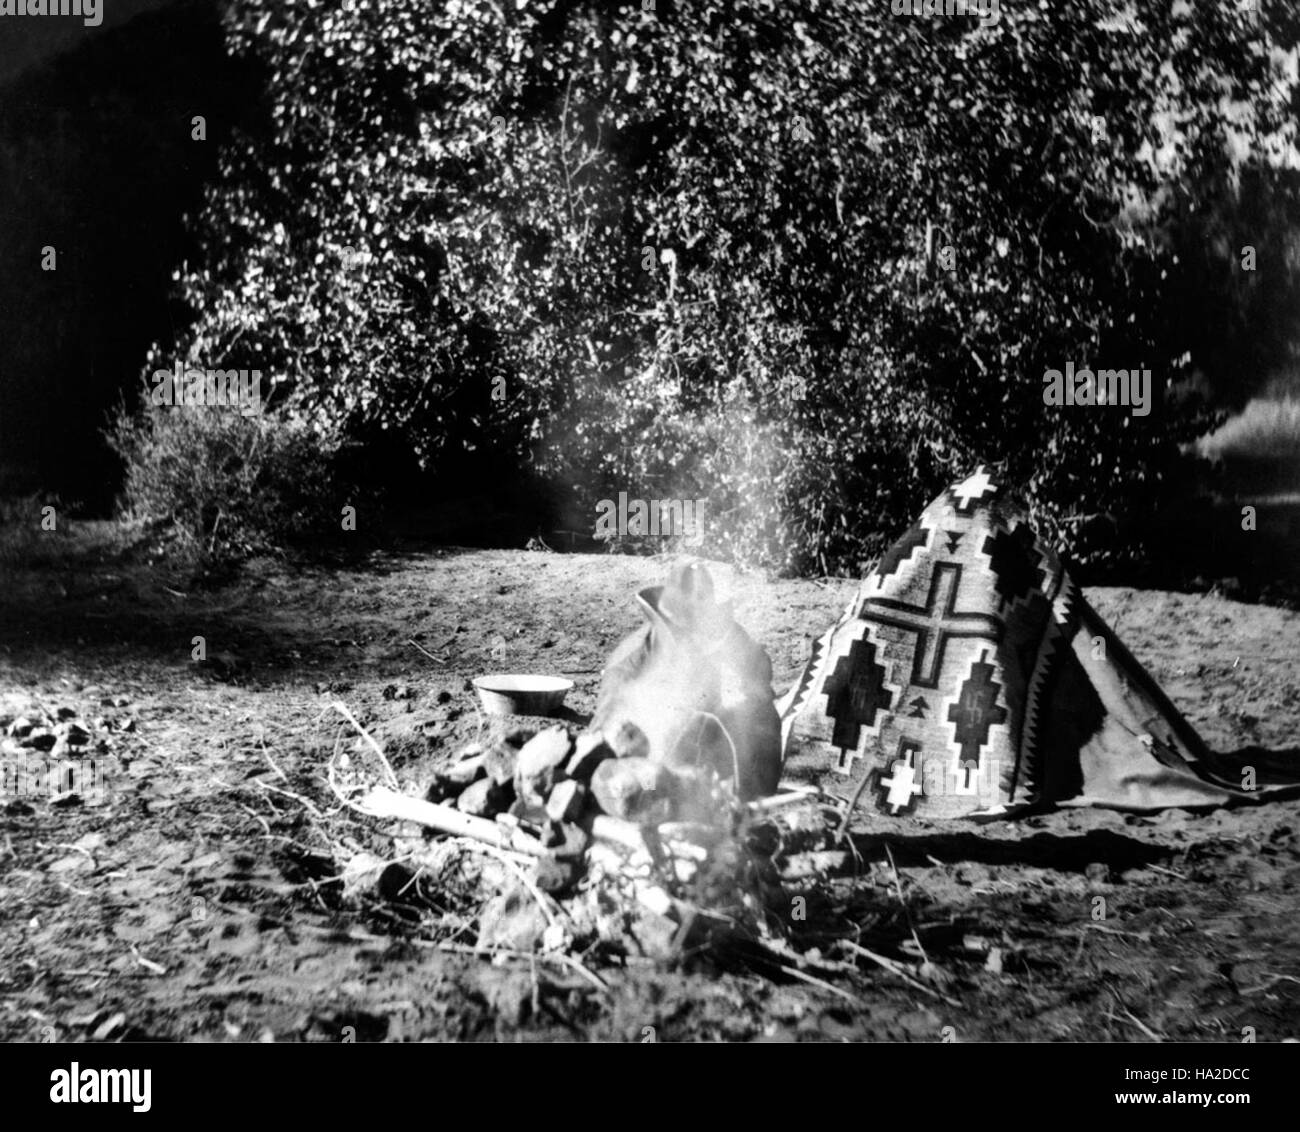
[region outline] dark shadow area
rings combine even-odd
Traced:
[[[455,545],[480,548],[522,549],[534,538],[540,538],[554,549],[570,549],[553,545],[552,533],[559,520],[560,507],[554,489],[540,482],[511,456],[477,453],[449,456],[436,474],[406,473],[383,478],[372,467],[363,481],[384,504],[382,543],[391,549],[408,552]]]
[[[1245,769],[1250,767],[1254,772],[1256,788],[1269,788],[1267,800],[1272,801],[1300,797],[1300,746],[1270,750],[1253,743],[1230,752],[1210,752],[1207,761],[1211,772],[1229,783],[1241,783]]]
[[[1018,840],[999,840],[989,835],[991,827],[983,826],[980,831],[958,831],[912,836],[852,835],[854,847],[865,859],[881,858],[887,846],[899,865],[926,866],[934,864],[932,858],[944,863],[967,862],[1006,866],[1015,865],[1081,873],[1092,863],[1103,863],[1116,873],[1162,861],[1171,855],[1170,850],[1110,831],[1093,831],[1073,837],[1045,833]]]
[[[592,718],[591,714],[578,712],[564,705],[552,714],[551,718],[570,725],[576,728],[585,728]]]
[[[1248,766],[1254,767],[1260,785],[1281,784],[1291,784],[1300,772],[1300,746],[1271,750],[1256,744],[1241,747],[1234,751],[1211,754],[1211,761],[1217,773],[1220,766],[1232,768],[1236,770]]]
[[[95,545],[92,533],[89,546],[54,534],[36,540],[25,555],[0,546],[0,658],[39,669],[95,652],[123,660],[188,665],[191,637],[201,631],[211,643],[210,650],[235,654],[237,664],[196,666],[214,679],[247,685],[346,680],[373,674],[377,656],[386,671],[407,672],[425,665],[410,640],[445,656],[432,673],[449,672],[474,632],[472,619],[447,607],[449,638],[427,636],[420,628],[419,604],[406,613],[376,618],[376,600],[357,596],[382,589],[388,579],[421,562],[466,559],[468,569],[476,569],[474,549],[422,546],[401,551],[381,550],[359,534],[356,543],[343,539],[326,553],[287,562],[256,558],[228,576],[199,575],[149,564],[141,545],[111,548]],[[566,707],[558,719],[579,727],[587,720]],[[508,601],[527,601],[526,587],[513,587]],[[486,672],[485,660],[476,653],[473,665]],[[597,672],[604,657],[593,657],[589,668]],[[86,529],[106,528],[110,524],[86,524]]]
[[[0,421],[0,491],[49,491],[103,515],[111,505],[121,468],[99,434],[112,407],[135,390],[150,344],[169,339],[191,316],[172,296],[172,272],[195,252],[184,221],[200,205],[204,184],[217,176],[219,147],[253,120],[260,87],[254,75],[228,58],[214,0],[183,0],[83,39],[74,49],[23,73],[0,89],[0,264]],[[192,138],[196,114],[206,119],[206,141]]]
[[[273,630],[259,623],[257,609],[197,612],[178,601],[171,611],[158,603],[132,608],[118,600],[110,604],[84,601],[34,606],[25,602],[0,605],[0,639],[6,659],[12,663],[39,667],[60,662],[60,654],[108,650],[152,663],[172,659],[178,666],[189,662],[190,640],[201,624],[203,634],[224,652],[233,652],[244,660],[235,681],[278,679],[310,680],[314,676],[336,676],[349,671],[353,665],[342,663],[338,654],[320,648],[327,628],[303,625],[301,635],[286,636],[279,624]],[[217,665],[207,669],[223,679],[230,676]]]
[[[1202,590],[1217,580],[1219,592],[1232,599],[1300,608],[1300,494],[1243,492],[1239,495],[1196,496],[1167,509],[1153,518],[1150,540],[1154,553],[1148,569],[1128,572],[1126,577],[1092,579],[1111,584]],[[1244,528],[1246,506],[1252,509],[1251,528]]]

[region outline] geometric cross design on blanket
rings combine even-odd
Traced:
[[[890,599],[867,597],[857,615],[868,622],[915,633],[916,639],[910,683],[920,687],[937,689],[945,652],[950,639],[981,638],[996,643],[1002,639],[1003,623],[997,618],[979,612],[959,613],[954,609],[963,567],[954,563],[937,563],[934,568],[926,604],[922,607]]]
[[[889,711],[894,695],[884,687],[886,673],[884,667],[876,663],[875,644],[865,638],[854,641],[848,653],[841,657],[822,688],[828,697],[826,714],[835,720],[832,743],[843,750],[857,750],[862,726],[873,726],[877,712]]]
[[[780,716],[786,765],[841,784],[848,774],[878,814],[940,819],[1014,817],[1059,805],[1091,805],[1138,811],[1257,801],[1300,786],[1300,757],[1254,782],[1243,757],[1210,750],[1142,666],[1105,625],[1048,539],[1034,537],[1023,502],[993,468],[978,468],[936,496],[914,524],[865,577],[839,620],[819,639],[807,667],[783,700]],[[867,771],[851,772],[860,751],[870,762]]]
[[[893,816],[914,809],[916,797],[923,793],[921,757],[923,752],[922,744],[906,738],[901,738],[897,754],[891,768],[891,778],[881,776],[878,780],[880,808],[889,807]]]
[[[972,666],[970,675],[963,684],[958,700],[949,708],[948,721],[956,724],[954,738],[960,746],[959,766],[968,770],[980,765],[980,748],[987,742],[991,726],[1005,722],[1008,714],[1007,709],[997,704],[997,698],[1002,689],[1000,684],[993,680],[994,667],[987,662],[987,650]]]
[[[990,566],[995,576],[995,588],[1004,601],[1008,604],[1032,591],[1040,590],[1046,573],[1036,565],[1037,555],[1034,550],[1035,535],[1027,523],[1020,523],[1012,533],[999,528],[994,535],[985,539],[980,551],[990,557]]]

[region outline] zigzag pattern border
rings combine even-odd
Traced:
[[[1026,689],[1025,713],[1018,756],[1007,794],[1010,803],[1038,802],[1042,752],[1038,744],[1038,729],[1050,676],[1057,671],[1058,648],[1068,646],[1078,628],[1080,590],[1067,570],[1063,568],[1058,576],[1060,589],[1052,600],[1052,609],[1034,664],[1034,669]]]
[[[795,721],[815,690],[823,682],[825,665],[833,637],[853,619],[846,614],[828,631],[814,641],[809,659],[799,679],[777,705],[781,734],[781,746],[783,757],[788,753],[790,737]]]

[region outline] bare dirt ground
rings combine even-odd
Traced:
[[[121,559],[63,567],[8,561],[0,591],[0,722],[36,715],[80,721],[119,764],[112,795],[100,804],[52,805],[47,798],[11,799],[0,815],[0,1038],[12,1040],[643,1040],[650,1026],[657,1040],[1092,1040],[1275,1041],[1300,1034],[1300,801],[1198,815],[1176,810],[1149,817],[1079,810],[988,826],[859,816],[854,831],[860,864],[809,887],[809,930],[796,940],[818,985],[716,954],[598,968],[605,991],[558,965],[448,953],[334,895],[312,852],[312,822],[295,793],[326,807],[322,771],[338,722],[322,719],[332,699],[343,700],[386,744],[400,775],[414,783],[480,727],[468,678],[499,669],[570,674],[573,718],[591,711],[604,656],[637,619],[631,592],[659,580],[665,565],[656,559],[498,551],[385,553],[353,566],[292,570],[260,560],[224,589],[195,591]],[[1097,607],[1214,747],[1296,750],[1300,720],[1300,613],[1220,599],[1115,588],[1088,591]],[[737,617],[771,653],[781,690],[853,591],[853,582],[769,581],[737,576]],[[919,989],[874,964],[827,974],[816,933],[853,931],[861,944],[901,962],[916,958],[913,928],[940,981]],[[193,637],[205,637],[208,661],[192,661]]]

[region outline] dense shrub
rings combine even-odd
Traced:
[[[256,553],[278,551],[293,541],[341,527],[330,475],[330,449],[322,445],[319,431],[276,415],[245,415],[220,408],[155,406],[138,413],[119,411],[109,432],[109,441],[126,466],[122,503],[126,516],[146,522],[156,533],[155,546],[173,562],[214,569]]]
[[[609,4],[608,0],[554,0],[526,5],[396,0],[382,6],[234,0],[226,23],[233,51],[260,62],[268,76],[268,136],[231,146],[198,224],[206,255],[184,272],[182,296],[200,313],[181,345],[190,356],[220,358],[237,337],[302,421],[354,435],[382,428],[435,468],[452,446],[487,447],[525,461],[594,516],[594,502],[621,490],[640,498],[707,497],[712,549],[787,570],[856,570],[945,480],[978,460],[999,463],[1024,486],[1039,517],[1073,551],[1100,559],[1122,551],[1099,516],[1132,518],[1160,507],[1180,472],[1180,448],[1213,422],[1204,400],[1182,394],[1187,378],[1213,389],[1232,360],[1214,348],[1232,304],[1198,304],[1206,272],[1223,277],[1216,296],[1244,288],[1231,241],[1211,261],[1178,255],[1213,218],[1188,215],[1189,186],[1239,185],[1244,161],[1233,155],[1286,141],[1293,84],[1281,49],[1294,50],[1292,21],[1237,13],[1233,5],[1144,4],[1137,32],[1102,1],[1002,7],[1001,20],[983,29],[972,17],[899,17],[849,0]],[[1111,409],[1052,410],[1043,404],[1042,373],[1068,363],[1152,369],[1157,406],[1148,417]],[[1259,162],[1244,162],[1250,184],[1270,202],[1259,241],[1271,285],[1294,294],[1295,270],[1271,237],[1296,221],[1292,177]]]

